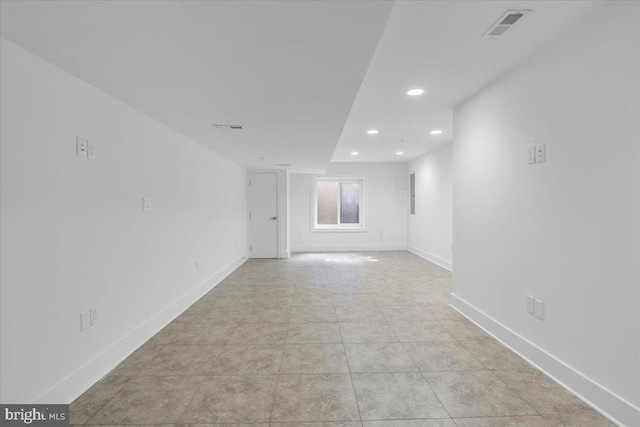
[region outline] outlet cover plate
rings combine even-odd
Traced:
[[[88,158],[88,151],[89,143],[88,139],[84,138],[76,137],[76,153],[77,157],[84,158]]]
[[[546,144],[538,144],[540,145],[536,145],[536,149],[535,162],[537,163],[541,163],[546,161]]]

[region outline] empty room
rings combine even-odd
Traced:
[[[0,0],[0,139],[1,143],[0,422],[3,426],[55,426],[192,425],[230,427],[639,427],[640,415],[640,1],[414,1]]]

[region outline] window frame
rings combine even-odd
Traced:
[[[365,179],[361,177],[329,177],[323,176],[321,177],[312,177],[311,182],[311,232],[367,232],[365,225]],[[359,224],[318,224],[317,198],[318,194],[318,182],[359,183]],[[340,219],[340,198],[338,197],[336,201],[338,205],[338,222]]]

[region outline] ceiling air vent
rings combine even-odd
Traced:
[[[243,129],[243,125],[225,125],[215,124],[212,126],[216,129],[221,130],[241,130]]]
[[[526,14],[531,12],[531,10],[507,10],[485,33],[482,38],[490,38],[502,36],[505,32],[518,22]]]

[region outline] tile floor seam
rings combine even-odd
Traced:
[[[490,371],[492,371],[492,372],[496,370],[491,368],[484,362],[475,355],[465,344],[465,342],[476,341],[480,341],[478,340],[458,340],[458,343],[461,345],[471,353],[473,357],[477,360]],[[508,387],[507,383],[504,384]]]
[[[92,413],[88,420],[81,424],[82,425],[87,425],[91,420],[103,407],[107,405],[111,399],[113,399],[118,392],[132,379],[130,377],[123,385],[122,387],[121,387],[108,399],[95,411]],[[100,383],[95,383],[98,384]]]
[[[570,414],[565,412],[559,413],[554,413],[546,414],[542,413],[528,400],[521,396],[515,387],[511,386],[505,381],[504,381],[499,378],[497,380],[503,383],[512,393],[525,402],[536,412],[536,415],[541,416],[551,424],[551,422],[546,419],[545,415],[553,415]],[[558,385],[559,386],[549,387],[550,388],[558,388],[564,390],[564,388]],[[589,408],[593,410],[590,406]],[[580,413],[579,411],[575,413]],[[513,371],[516,371],[515,368]],[[511,371],[513,370],[506,370]]]
[[[206,379],[207,375],[204,375],[202,380],[196,389],[188,404],[186,405],[184,410],[177,419],[176,425],[180,421],[185,414],[189,408],[191,404],[197,395],[202,385]]]
[[[551,427],[555,427],[555,424],[548,418],[546,417],[553,416],[570,415],[572,414],[540,414],[540,415]],[[602,416],[599,412],[595,411],[599,414],[598,415]],[[583,412],[586,413],[590,413],[588,412]],[[615,427],[615,423],[613,426]]]
[[[188,410],[191,404],[197,395],[200,389],[204,383],[208,375],[204,374],[202,380],[196,389],[195,392],[189,401],[190,402],[186,405],[184,410],[177,419],[176,424],[181,420]],[[222,354],[222,350],[216,357],[216,359],[210,367],[209,372],[214,368],[215,364]]]
[[[347,363],[347,367],[349,371],[349,376],[351,384],[356,405],[358,409],[358,414],[361,425],[363,423],[362,416],[358,399],[353,380],[352,371],[349,363],[349,359],[346,353],[346,350],[344,341],[344,337],[342,336],[342,332],[340,327],[338,327],[343,342],[342,344],[346,362]]]
[[[456,426],[459,426],[456,420],[463,420],[484,419],[490,420],[501,419],[510,419],[516,417],[542,418],[547,425],[547,427],[554,427],[547,419],[540,415],[511,415],[507,416],[481,416],[461,417],[453,418],[452,420]],[[587,425],[583,427],[588,427]]]
[[[396,383],[402,393],[419,389],[443,410],[416,412],[410,407],[392,412],[366,409],[372,417],[376,414],[410,420],[424,419],[401,416],[439,415],[459,426],[451,411],[463,416],[457,418],[505,419],[524,417],[522,422],[545,425],[560,421],[599,420],[601,416],[584,402],[577,402],[559,393],[566,390],[561,385],[524,392],[518,384],[525,374],[508,374],[521,369],[507,347],[492,344],[491,337],[467,320],[452,315],[447,305],[451,274],[408,254],[381,252],[375,256],[384,262],[358,265],[355,261],[363,257],[359,253],[293,255],[291,260],[264,261],[250,260],[167,325],[153,346],[131,359],[122,372],[135,374],[122,376],[125,383],[114,392],[101,388],[88,397],[86,409],[97,403],[84,425],[95,422],[98,412],[107,422],[117,418],[103,416],[119,405],[126,408],[127,396],[148,389],[170,373],[177,371],[189,385],[186,396],[195,387],[194,393],[177,419],[183,419],[207,381],[228,376],[223,372],[214,372],[222,356],[236,345],[244,348],[242,354],[254,353],[237,367],[251,371],[236,376],[267,377],[272,375],[251,372],[272,368],[276,351],[259,352],[258,347],[275,344],[282,351],[274,387],[272,404],[267,423],[273,424],[278,392],[284,378],[285,354],[289,347],[321,345],[317,362],[307,362],[302,374],[289,374],[294,384],[305,385],[305,376],[332,376],[342,388],[342,395],[333,397],[327,403],[345,405],[355,398],[355,405],[348,416],[364,421],[355,384],[371,388],[365,394],[379,395],[384,406],[404,402],[384,395],[384,389]],[[159,357],[166,348],[182,345],[192,349],[200,367],[208,359],[196,348],[206,346],[220,347],[202,381],[186,380],[197,376],[185,358]],[[232,336],[243,327],[260,341],[271,341],[284,331],[284,343],[232,343]],[[321,423],[348,414],[317,408],[308,414]],[[349,346],[358,361],[358,352],[375,350],[374,357],[357,368],[346,353]],[[307,335],[308,342],[288,343],[293,325],[301,326],[299,336]],[[296,414],[298,403],[285,393],[279,407],[287,403],[290,414]],[[235,415],[242,417],[240,402],[229,396],[228,403],[236,405]],[[380,375],[383,380],[364,382],[357,376]],[[136,378],[149,378],[124,392],[128,382]],[[205,421],[218,420],[220,407],[204,417]],[[134,418],[143,424],[156,415],[149,413]],[[344,372],[329,372],[346,369],[353,390],[349,394]],[[283,326],[280,330],[250,325],[274,325],[273,319]],[[471,391],[472,400],[463,399],[463,390]],[[405,372],[409,361],[417,371]],[[268,393],[260,399],[268,409]],[[152,371],[145,368],[152,362],[158,362]],[[412,355],[408,348],[425,353]],[[441,366],[463,367],[432,370]],[[328,338],[336,344],[318,342]],[[438,353],[440,360],[428,359]],[[436,393],[436,389],[444,393],[443,399]],[[486,387],[496,384],[495,392]],[[162,413],[176,413],[175,408]],[[424,362],[422,366],[417,363],[417,357]]]
[[[287,325],[283,347],[283,351],[282,356],[280,360],[280,363],[277,376],[273,399],[268,423],[271,424],[273,417],[273,412],[278,393],[278,388],[280,380],[282,369],[282,364],[284,360],[286,349],[286,345],[289,329],[290,321]]]
[[[438,400],[438,401],[442,407],[449,416],[449,419],[452,419],[451,415],[449,411],[441,400],[427,379],[422,372],[419,366],[415,361],[408,350],[406,348],[403,342],[399,340],[399,338],[393,328],[391,328],[394,333],[398,339],[403,348],[418,370],[421,376],[424,380],[431,391]]]
[[[342,346],[349,373],[349,376],[353,393],[354,398],[356,405],[357,410],[358,408],[358,416],[361,427],[363,424],[362,416],[361,412],[360,407],[354,385],[353,380],[351,368],[349,362],[348,355],[347,357],[344,339],[337,315],[336,307],[334,302],[334,311],[336,311],[336,318],[338,322],[338,330],[340,334],[342,342]]]
[[[494,372],[493,371],[489,366],[481,360],[466,347],[463,342],[459,341],[456,342],[459,344],[469,352],[469,354],[483,366],[486,368],[485,370]]]

